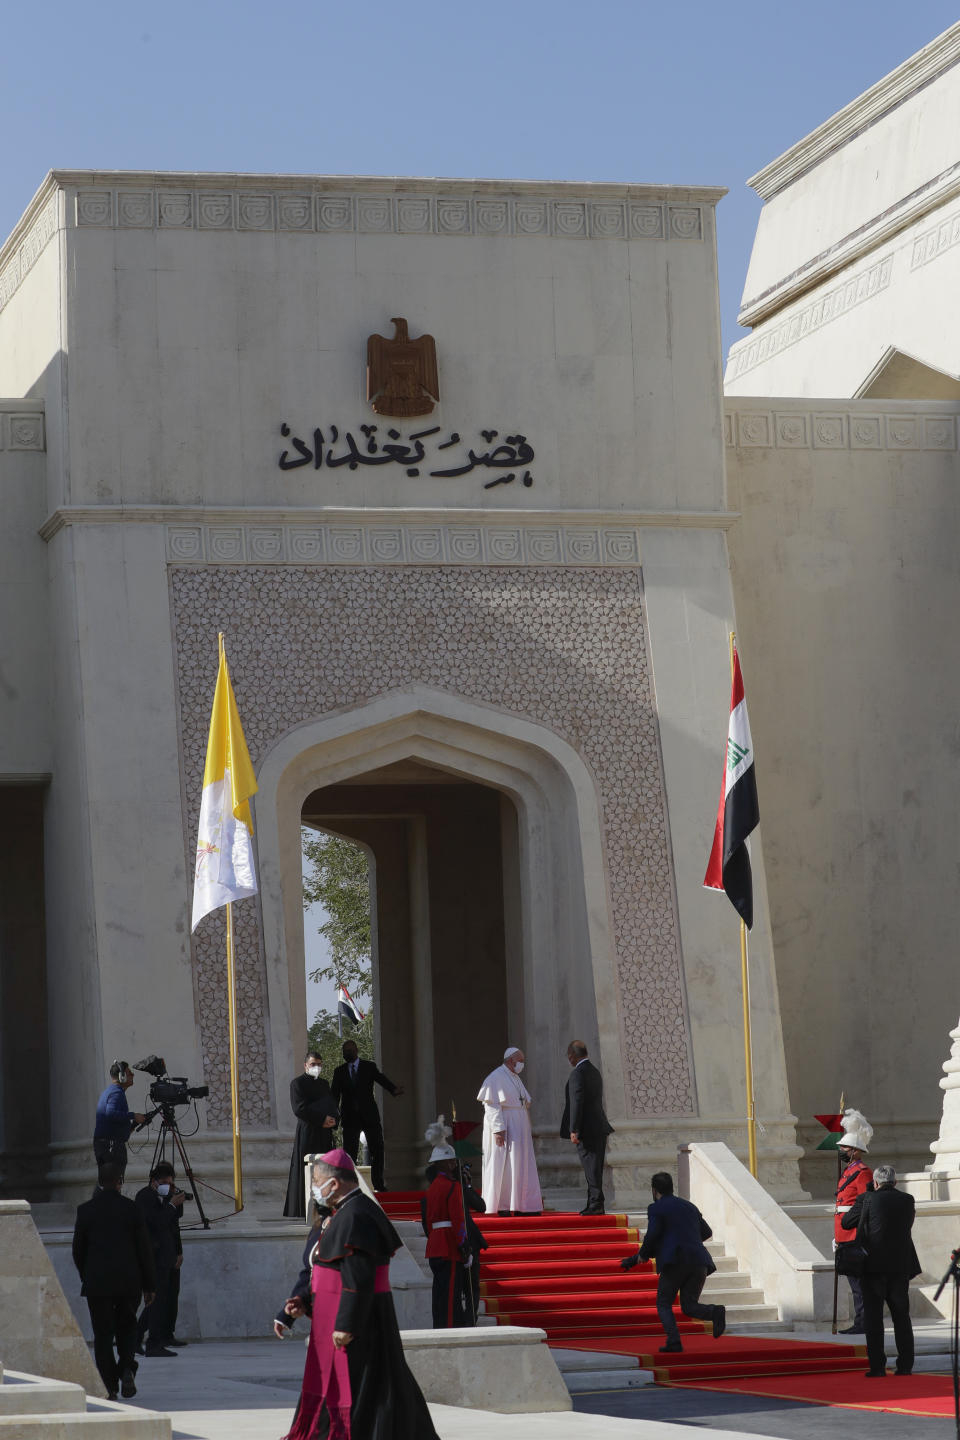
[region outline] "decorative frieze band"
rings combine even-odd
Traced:
[[[175,564],[409,565],[413,564],[635,566],[640,563],[639,530],[632,526],[570,527],[387,524],[371,525],[351,524],[254,526],[250,525],[168,525],[167,530],[167,559]]]
[[[960,243],[960,212],[944,220],[917,236],[912,242],[910,266],[911,270],[916,269],[936,258],[945,251]]]
[[[732,381],[778,354],[887,288],[891,280],[893,256],[889,254],[872,266],[822,294],[812,303],[804,307],[782,323],[760,331],[755,338],[741,342],[730,351],[727,379]]]
[[[45,447],[44,416],[41,412],[24,413],[9,412],[0,414],[0,450],[19,451],[43,451]]]
[[[54,193],[43,207],[17,247],[9,257],[0,272],[0,312],[5,307],[35,263],[51,238],[57,232],[58,198]]]
[[[886,450],[891,451],[955,451],[957,447],[956,416],[941,414],[858,413],[849,411],[785,412],[729,409],[724,417],[726,446],[742,448]]]
[[[496,236],[550,235],[563,238],[703,240],[703,207],[691,204],[527,197],[409,195],[287,192],[96,187],[76,192],[76,225],[83,227],[268,232],[465,235]]]

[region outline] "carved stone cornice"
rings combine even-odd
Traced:
[[[222,173],[57,170],[49,172],[0,254],[1,276],[49,206],[54,229],[59,216],[59,192],[69,195],[62,223],[69,227],[301,233],[426,234],[449,236],[550,236],[569,239],[702,241],[713,232],[704,219],[726,192],[725,188],[629,184],[286,175]]]
[[[960,23],[956,23],[903,63],[750,178],[747,183],[765,200],[769,200],[805,174],[829,155],[857,136],[960,61]]]
[[[825,401],[814,405],[785,401],[758,404],[755,399],[738,403],[736,396],[725,401],[724,427],[726,447],[747,450],[763,448],[905,452],[916,451],[957,453],[960,404],[948,401],[938,403],[881,402],[865,400],[858,403]]]
[[[62,507],[50,515],[38,532],[48,542],[67,526],[140,523],[167,526],[167,559],[172,563],[290,563],[535,564],[610,565],[639,563],[639,534],[645,527],[728,529],[740,517],[736,512],[652,511],[648,512],[389,509],[193,507],[106,506]]]

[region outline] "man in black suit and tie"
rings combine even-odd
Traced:
[[[360,1059],[356,1042],[349,1040],[343,1043],[342,1052],[345,1063],[334,1070],[330,1092],[341,1116],[343,1147],[355,1162],[358,1156],[360,1133],[365,1135],[370,1157],[372,1185],[375,1191],[385,1191],[384,1168],[384,1141],[380,1114],[373,1092],[374,1082],[396,1098],[404,1093],[403,1086],[394,1085],[378,1068],[374,1062]]]
[[[896,1173],[893,1166],[881,1165],[874,1168],[874,1189],[859,1196],[841,1220],[843,1229],[856,1230],[856,1241],[867,1253],[861,1284],[863,1293],[865,1335],[869,1362],[868,1379],[886,1376],[886,1358],[884,1344],[883,1306],[888,1305],[893,1322],[897,1356],[896,1374],[906,1375],[912,1372],[914,1360],[914,1339],[909,1310],[909,1280],[922,1272],[911,1236],[915,1215],[915,1201],[912,1195],[896,1190]]]
[[[101,1164],[98,1186],[92,1198],[78,1207],[72,1247],[73,1259],[82,1280],[81,1293],[86,1297],[94,1334],[94,1357],[110,1399],[116,1399],[119,1389],[127,1399],[135,1395],[137,1310],[142,1293],[148,1304],[153,1302],[156,1280],[153,1252],[144,1221],[133,1200],[121,1195],[122,1173],[119,1164],[107,1160]]]
[[[602,1183],[602,1176],[607,1138],[613,1130],[603,1110],[603,1083],[600,1071],[589,1061],[587,1048],[582,1041],[573,1040],[568,1047],[567,1056],[573,1071],[566,1085],[566,1100],[560,1129],[561,1137],[576,1145],[587,1183],[588,1191],[586,1207],[579,1213],[586,1215],[604,1214],[605,1202]]]

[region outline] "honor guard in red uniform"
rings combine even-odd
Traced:
[[[873,1183],[873,1171],[862,1160],[862,1155],[866,1154],[874,1129],[859,1111],[847,1109],[842,1120],[844,1134],[838,1145],[838,1153],[845,1164],[838,1183],[836,1196],[834,1246],[835,1251],[855,1240],[850,1230],[842,1228],[842,1218]],[[865,1330],[862,1286],[859,1276],[847,1275],[854,1302],[854,1317],[851,1326],[839,1333],[848,1334],[864,1334]]]
[[[434,1329],[466,1325],[463,1306],[466,1247],[466,1226],[455,1152],[445,1139],[449,1131],[441,1117],[426,1130],[426,1139],[434,1144],[427,1168],[427,1175],[431,1182],[421,1206],[423,1226],[427,1239],[426,1254],[433,1276],[432,1309]]]

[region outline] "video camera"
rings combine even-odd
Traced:
[[[189,1104],[191,1100],[206,1098],[209,1094],[209,1086],[189,1086],[186,1077],[169,1076],[164,1058],[150,1055],[146,1059],[134,1064],[134,1069],[149,1074],[154,1077],[149,1089],[150,1100],[157,1106],[172,1106]]]

